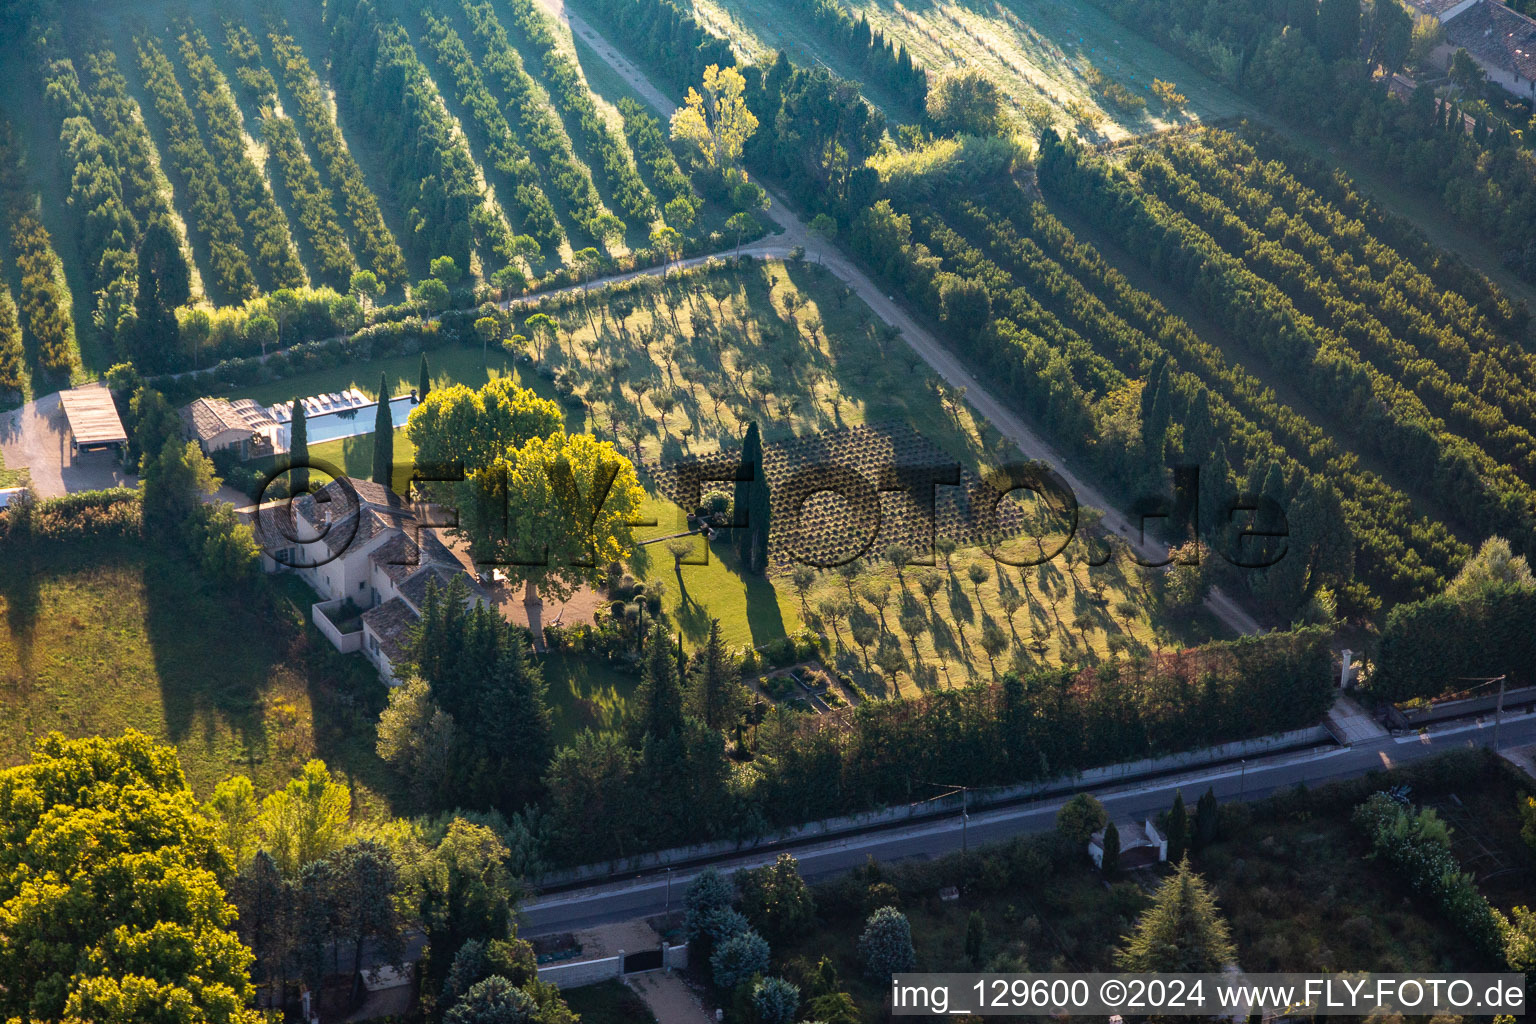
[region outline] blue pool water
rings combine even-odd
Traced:
[[[307,420],[307,440],[310,445],[331,440],[372,433],[375,425],[377,403],[371,403],[346,411],[333,412],[310,416]],[[409,395],[390,400],[391,419],[396,429],[403,426],[410,412],[418,402]],[[291,423],[282,423],[277,429],[282,448],[287,451],[291,441]]]

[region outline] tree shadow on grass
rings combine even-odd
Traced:
[[[13,644],[21,682],[25,687],[35,676],[33,649],[38,617],[40,609],[41,574],[43,567],[37,553],[13,543],[0,551],[0,558],[6,562],[5,572],[0,572],[0,600],[4,601],[6,612],[6,624],[9,640]]]
[[[221,593],[202,579],[181,552],[156,546],[147,552],[142,567],[146,635],[160,684],[164,719],[171,742],[183,743],[201,717],[205,747],[215,746],[217,725],[222,720],[238,738],[248,764],[266,757],[268,743],[262,712],[262,683],[283,654],[280,635],[267,615],[229,593]]]

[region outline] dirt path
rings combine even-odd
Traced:
[[[782,234],[741,251],[767,255],[797,247],[821,250],[820,263],[846,284],[885,322],[897,328],[910,347],[950,385],[965,388],[965,400],[1011,440],[1025,457],[1046,462],[1066,481],[1080,503],[1105,510],[1104,525],[1150,562],[1166,558],[1166,546],[1142,535],[1141,524],[1133,524],[1097,489],[1072,472],[1054,448],[971,375],[950,349],[906,312],[901,304],[845,257],[814,234],[777,193],[770,192],[773,202],[767,213],[782,229]],[[630,61],[617,54],[613,46],[580,17],[567,11],[562,0],[539,0],[560,21],[568,24],[667,120],[677,106],[660,93]],[[1217,589],[1206,599],[1209,610],[1230,629],[1243,635],[1262,631],[1257,621],[1230,597]],[[659,270],[652,269],[614,279],[621,280]],[[708,257],[690,261],[685,265],[705,262]]]
[[[624,980],[641,998],[654,1015],[658,1024],[714,1024],[714,1014],[706,1009],[696,994],[678,974],[670,972],[651,972],[628,976]]]

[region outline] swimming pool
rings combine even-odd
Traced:
[[[310,416],[307,420],[307,443],[311,445],[328,441],[374,432],[377,403],[373,402],[350,409]],[[410,412],[420,400],[408,394],[390,400],[391,419],[395,428],[403,426]],[[291,421],[282,421],[277,428],[278,448],[283,451],[289,450],[291,443]]]

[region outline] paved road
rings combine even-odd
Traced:
[[[1045,462],[1062,477],[1081,503],[1105,510],[1104,528],[1117,534],[1148,562],[1161,562],[1166,556],[1166,546],[1144,536],[1141,523],[1132,521],[1109,502],[1104,494],[1071,471],[1063,458],[1008,405],[994,397],[967,370],[951,350],[909,314],[905,306],[806,225],[777,194],[767,214],[783,231],[778,237],[741,250],[760,255],[782,255],[795,246],[819,253],[819,262],[852,289],[885,322],[899,329],[906,342],[950,385],[965,389],[965,400],[1015,444],[1026,458]],[[669,119],[677,106],[585,20],[566,9],[563,0],[539,0],[558,19],[566,23],[665,119]],[[1208,597],[1207,606],[1214,615],[1236,633],[1259,633],[1260,625],[1228,595],[1217,589]],[[619,280],[657,271],[653,269],[622,276]],[[707,261],[705,257],[689,261],[693,265]]]
[[[1373,770],[1397,766],[1454,749],[1491,743],[1492,723],[1445,723],[1423,739],[1416,735],[1253,760],[1246,764],[1210,767],[1145,783],[1130,783],[1093,790],[1116,821],[1138,820],[1170,807],[1175,789],[1182,789],[1188,802],[1211,786],[1219,800],[1256,799],[1304,781],[1309,786],[1363,775]],[[780,851],[790,849],[799,860],[802,874],[813,881],[834,877],[863,864],[870,855],[885,863],[913,857],[929,858],[959,851],[964,841],[972,847],[1051,829],[1064,796],[971,814],[964,826],[957,816],[918,823],[914,826],[828,840],[774,846],[716,864],[725,871],[771,863]],[[525,937],[660,913],[669,907],[668,872],[658,869],[640,877],[551,896],[528,903],[520,911],[520,931]],[[1502,726],[1501,747],[1511,747],[1536,741],[1536,714],[1508,714]],[[697,868],[670,872],[670,906],[676,909]]]

